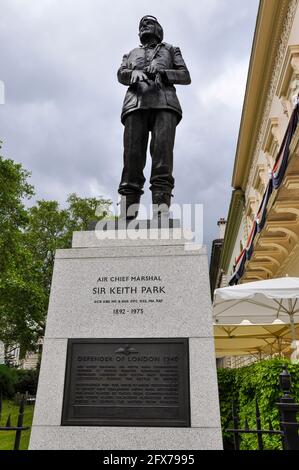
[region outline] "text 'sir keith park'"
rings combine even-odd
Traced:
[[[176,94],[175,84],[188,85],[191,81],[189,73],[181,54],[180,49],[163,41],[163,29],[155,17],[148,15],[142,18],[139,25],[139,37],[142,44],[124,56],[121,66],[118,71],[118,79],[120,83],[129,87],[126,93],[122,110],[121,119],[124,126],[124,164],[120,183],[118,191],[121,196],[121,218],[129,220],[137,217],[140,199],[142,194],[145,180],[143,172],[145,167],[149,133],[151,133],[150,150],[152,161],[150,181],[150,189],[152,193],[153,213],[154,218],[163,216],[167,218],[174,186],[173,169],[173,151],[176,128],[182,117],[182,110]]]

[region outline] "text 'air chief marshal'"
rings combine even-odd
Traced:
[[[154,217],[168,214],[174,184],[173,171],[173,151],[176,127],[182,117],[182,110],[176,94],[175,84],[187,85],[191,83],[190,76],[183,59],[179,48],[163,42],[163,29],[155,17],[147,15],[142,18],[139,25],[139,34],[141,45],[125,55],[118,73],[119,82],[129,87],[124,100],[121,119],[125,127],[124,134],[124,163],[121,180],[118,191],[121,196],[121,218],[128,219],[134,219],[138,213],[138,208],[145,180],[143,172],[145,167],[149,133],[151,133],[150,150],[152,161],[150,181],[150,187],[154,211]]]

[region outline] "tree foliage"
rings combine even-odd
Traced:
[[[27,333],[30,329],[31,323],[27,306],[31,304],[36,287],[30,284],[30,256],[23,243],[23,234],[28,221],[28,214],[23,201],[33,196],[33,188],[27,181],[30,174],[19,165],[11,160],[0,157],[0,326],[1,340],[9,344],[15,334],[21,343],[28,344]]]

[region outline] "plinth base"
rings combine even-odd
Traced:
[[[220,449],[222,445],[209,286],[207,255],[205,249],[194,245],[193,250],[183,237],[171,236],[167,239],[117,239],[114,232],[109,230],[111,238],[99,239],[94,231],[74,233],[72,249],[58,250],[56,254],[38,391],[30,444],[31,449]],[[97,342],[100,353],[90,346],[75,355],[70,352],[70,339],[76,343]],[[123,407],[134,410],[134,420],[126,426],[113,424],[123,416]],[[156,416],[160,419],[153,427],[138,422],[138,405],[142,409],[141,415],[148,422]],[[168,339],[185,345],[180,354],[166,345]],[[100,349],[104,342],[116,344],[112,349]],[[69,422],[62,413],[68,408],[71,418]],[[166,343],[162,348],[155,350],[155,343]],[[163,425],[163,415],[168,416],[168,425]],[[86,414],[83,426],[80,422],[82,412]],[[169,231],[175,234],[178,228]],[[70,422],[78,425],[64,425]],[[146,345],[138,348],[143,341]],[[106,423],[99,427],[98,422]]]

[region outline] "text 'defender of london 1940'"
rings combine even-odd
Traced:
[[[169,426],[186,427],[190,426],[189,375],[188,339],[158,339],[69,339],[62,420],[62,425],[107,426]]]

